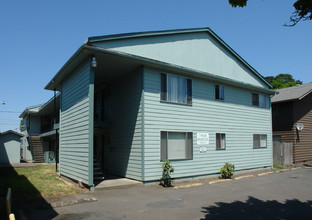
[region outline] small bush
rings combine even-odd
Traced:
[[[235,168],[233,164],[228,163],[224,163],[226,164],[220,169],[221,178],[231,178],[234,173],[234,168]]]
[[[174,168],[172,166],[170,161],[169,160],[165,160],[163,164],[162,165],[163,172],[162,173],[162,177],[160,179],[160,184],[166,187],[167,186],[172,186],[172,182],[173,182],[170,175],[174,172]]]

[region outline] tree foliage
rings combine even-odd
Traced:
[[[298,1],[294,3],[295,12],[292,13],[294,14],[290,17],[290,21],[293,23],[285,26],[294,26],[301,20],[312,20],[312,0],[298,0]]]
[[[247,0],[229,0],[229,3],[234,7],[238,7],[236,6],[241,7],[245,7],[247,4]]]
[[[24,125],[23,123],[23,119],[21,119],[20,124],[20,130],[22,133]]]
[[[283,26],[295,26],[299,21],[304,20],[312,20],[312,0],[297,0],[293,5],[293,6],[295,9],[295,10],[291,16],[290,19],[291,24],[286,24]],[[247,5],[247,1],[249,0],[229,0],[229,4],[233,6],[231,7],[244,7]]]
[[[268,81],[273,87],[273,89],[277,89],[294,86],[298,84],[302,85],[302,81],[293,79],[293,76],[290,74],[278,74],[278,75],[274,77],[275,76],[269,76],[265,77],[266,81]]]

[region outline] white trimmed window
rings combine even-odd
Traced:
[[[225,133],[216,133],[216,149],[225,149],[226,147],[226,142]]]
[[[161,73],[161,100],[164,101],[176,103],[188,104],[192,104],[192,80],[190,79],[179,76],[169,74]]]
[[[253,106],[257,106],[262,108],[266,108],[266,96],[262,94],[252,93],[252,104]]]
[[[215,88],[215,99],[218,100],[222,100],[223,102],[224,98],[224,86],[220,85],[217,85],[216,83]]]
[[[267,135],[265,134],[253,134],[253,148],[266,148],[267,146]]]
[[[192,159],[193,157],[193,133],[191,132],[177,132],[161,131],[161,160],[181,160]]]

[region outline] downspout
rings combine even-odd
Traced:
[[[94,98],[95,78],[95,72],[97,67],[97,63],[96,59],[93,55],[90,61],[90,67],[89,71],[90,76],[89,87],[88,95],[89,99],[89,165],[88,163],[89,173],[88,184],[90,187],[90,191],[94,191],[94,163],[93,159],[94,155]]]
[[[57,129],[55,129],[55,170],[57,174]],[[54,122],[53,126],[55,126],[56,122],[56,89],[54,86]]]
[[[141,107],[141,124],[142,146],[142,159],[141,157],[142,163],[142,171],[141,169],[142,175],[142,181],[144,184],[145,178],[145,130],[144,126],[145,122],[145,116],[144,118],[145,112],[145,108],[144,110],[145,104],[144,100],[145,98],[145,94],[144,90],[145,90],[144,84],[145,80],[145,68],[143,65],[141,73],[142,74],[141,77],[142,82],[141,83],[141,90],[142,88],[141,95],[141,102],[142,100]]]
[[[28,130],[27,128],[28,132],[29,137],[30,135],[30,114],[28,110]]]

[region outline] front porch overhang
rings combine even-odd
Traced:
[[[52,136],[56,134],[56,132],[59,133],[58,128],[57,130],[53,130],[40,134],[41,139],[43,137],[45,137]]]

